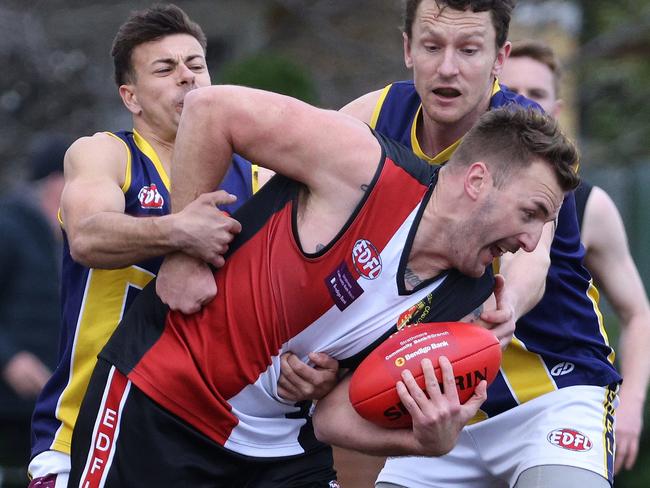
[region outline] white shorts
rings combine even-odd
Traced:
[[[29,476],[32,480],[30,487],[43,485],[48,487],[57,488],[66,488],[68,484],[68,480],[71,467],[69,455],[58,451],[44,451],[33,458],[29,464],[28,469]],[[51,475],[55,475],[50,483],[46,484],[42,482],[39,485],[38,481]]]
[[[389,458],[379,476],[377,481],[409,487],[464,488],[513,487],[522,472],[532,467],[546,465],[562,465],[582,468],[596,473],[613,483],[614,441],[614,410],[618,402],[615,390],[606,387],[590,386],[576,386],[561,389],[544,395],[484,421],[465,427],[461,433],[457,444],[448,455],[435,458],[417,457],[403,457]]]

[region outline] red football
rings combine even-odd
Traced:
[[[438,357],[445,355],[453,366],[457,389],[462,404],[471,397],[477,384],[484,378],[490,384],[497,375],[501,360],[501,347],[495,336],[488,330],[476,325],[457,322],[443,322],[441,323],[428,323],[409,326],[393,334],[367,356],[352,375],[349,391],[349,397],[353,406],[362,417],[386,428],[406,428],[412,425],[411,417],[400,401],[396,388],[396,382],[401,379],[401,373],[406,367],[411,371],[419,386],[424,389],[424,378],[421,366],[421,359],[429,358],[434,365],[436,376],[441,381],[441,374],[438,364]]]

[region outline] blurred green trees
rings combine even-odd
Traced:
[[[579,53],[574,62],[579,78],[578,86],[581,128],[581,132],[584,136],[583,147],[584,156],[591,162],[612,165],[626,165],[641,161],[650,161],[650,54],[650,0],[580,0],[584,20]]]
[[[293,62],[280,54],[256,53],[248,57],[225,64],[222,68],[217,83],[242,85],[272,91],[297,98],[306,102],[314,104],[319,101],[314,83],[307,71],[303,66]]]

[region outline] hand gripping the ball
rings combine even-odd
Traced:
[[[367,356],[357,368],[350,381],[349,396],[350,402],[360,416],[380,426],[390,428],[411,428],[411,418],[409,411],[400,399],[396,385],[399,379],[404,383],[405,371],[426,392],[434,386],[426,386],[422,359],[428,359],[443,386],[445,385],[439,364],[446,363],[452,364],[455,375],[451,384],[460,403],[464,403],[472,398],[476,387],[485,379],[490,384],[498,374],[501,358],[501,350],[497,338],[488,330],[476,325],[457,322],[419,324],[406,327],[388,338]],[[445,391],[445,395],[448,400],[452,392]],[[439,361],[444,355],[445,361]]]
[[[487,397],[487,383],[484,379],[477,385],[472,396],[464,404],[460,403],[453,370],[451,362],[442,355],[439,359],[439,367],[442,374],[442,389],[438,382],[432,362],[428,359],[422,359],[421,364],[425,381],[425,391],[421,389],[410,370],[406,369],[402,372],[402,381],[398,381],[396,388],[401,402],[410,414],[413,423],[412,428],[418,451],[423,455],[430,456],[439,456],[448,453],[454,446],[461,430],[476,413]]]

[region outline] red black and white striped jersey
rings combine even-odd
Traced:
[[[492,292],[493,279],[490,271],[477,280],[451,270],[427,280],[411,291],[405,288],[404,273],[417,227],[437,181],[438,169],[427,164],[405,148],[378,136],[383,149],[377,172],[359,204],[335,238],[316,254],[304,253],[297,235],[297,205],[301,184],[278,175],[234,215],[242,222],[243,232],[233,241],[225,266],[214,273],[219,295],[199,312],[188,316],[169,311],[158,299],[151,284],[138,297],[101,356],[113,364],[151,399],[229,450],[243,455],[267,458],[302,454],[316,443],[310,428],[308,408],[280,399],[277,390],[281,354],[289,350],[306,361],[309,352],[322,351],[344,362],[353,362],[393,331],[400,316],[423,300],[430,304],[427,320],[457,320],[479,306]]]

